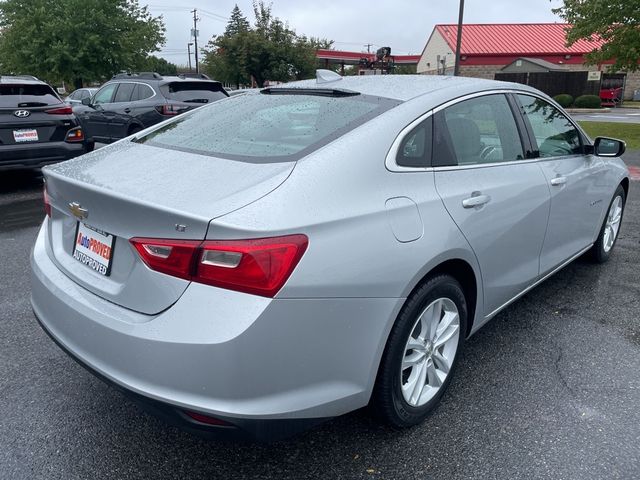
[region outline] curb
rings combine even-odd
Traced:
[[[599,113],[607,113],[611,112],[611,108],[589,109],[573,108],[569,108],[564,110],[568,113],[575,114]]]

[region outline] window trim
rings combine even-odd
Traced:
[[[588,155],[589,146],[592,146],[589,138],[576,122],[558,105],[539,95],[535,95],[528,92],[517,91],[512,94],[513,100],[520,110],[520,115],[527,131],[531,145],[533,150],[534,158],[545,161],[583,156]],[[560,112],[578,132],[580,142],[582,149],[582,153],[573,153],[568,155],[564,155],[541,157],[537,139],[532,125],[524,111],[524,107],[517,95],[529,96],[536,98],[545,102]]]
[[[500,162],[486,163],[475,165],[463,165],[433,166],[433,145],[431,149],[432,157],[428,167],[404,167],[396,163],[396,156],[401,145],[407,135],[421,122],[434,114],[434,129],[436,121],[435,115],[445,109],[457,104],[474,98],[483,97],[490,95],[504,95],[511,110],[512,115],[520,136],[522,147],[526,157],[527,152],[526,148],[529,144],[520,129],[518,118],[523,115],[519,112],[514,111],[509,100],[509,95],[519,93],[529,93],[548,102],[548,100],[527,90],[499,88],[498,89],[486,90],[465,94],[447,101],[421,115],[401,130],[391,145],[384,162],[386,169],[392,172],[398,173],[415,172],[429,172],[459,169],[494,167],[500,165],[506,165],[528,163],[538,160],[537,158],[525,158],[522,160],[513,160],[506,162]],[[433,136],[431,140],[433,143]]]
[[[385,166],[389,171],[402,173],[405,172],[428,171],[432,169],[432,158],[427,160],[427,167],[410,167],[398,165],[396,161],[398,152],[401,145],[405,139],[413,130],[415,128],[434,114],[434,110],[431,110],[420,116],[404,127],[394,140],[385,158]]]
[[[104,85],[92,95],[90,96],[93,104],[93,100],[98,93],[103,89],[111,85],[116,85],[116,89],[113,94],[110,102],[105,102],[101,105],[108,103],[110,104],[114,102],[117,91],[121,84],[126,83],[138,85],[142,85],[146,87],[153,92],[153,95],[144,99],[140,100],[130,100],[127,102],[116,102],[119,103],[129,103],[141,101],[146,101],[151,99],[157,95],[156,90],[146,83],[133,81],[114,81],[116,82],[111,82]]]
[[[157,95],[155,89],[148,84],[141,82],[122,82],[125,83],[133,83],[137,85],[140,85],[145,87],[153,93],[154,94],[150,96],[142,99],[134,100],[130,100],[130,102],[138,102],[147,101],[151,99]]]

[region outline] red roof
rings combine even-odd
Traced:
[[[342,51],[327,49],[319,49],[316,53],[316,58],[321,59],[326,59],[336,61],[355,61],[356,63],[362,58],[366,58],[370,61],[375,60],[375,53]],[[392,50],[392,56],[396,64],[417,64],[420,59],[420,55],[394,55]]]
[[[579,40],[570,47],[566,47],[566,31],[570,26],[569,24],[555,23],[548,23],[544,24],[465,24],[463,28],[461,54],[466,55],[508,55],[523,56],[546,55],[579,55],[589,53],[604,44],[602,40],[591,41]],[[458,25],[436,25],[435,29],[442,35],[451,49],[455,52]]]

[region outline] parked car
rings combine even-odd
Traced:
[[[80,105],[83,99],[87,98],[91,98],[98,90],[98,88],[79,88],[74,91],[68,96],[65,99],[65,103],[72,105]]]
[[[92,144],[86,140],[84,133],[71,108],[63,102],[51,86],[31,76],[0,76],[0,169],[32,168],[69,159],[82,154],[92,149]]]
[[[614,249],[629,188],[628,170],[619,158],[625,147],[622,141],[603,138],[592,140],[551,98],[525,85],[473,79],[429,76],[339,77],[323,71],[318,79],[249,92],[188,113],[119,144],[45,170],[47,215],[32,253],[32,306],[44,330],[72,357],[149,408],[186,429],[217,435],[278,438],[367,405],[384,421],[401,428],[419,424],[438,403],[454,374],[465,340],[501,310],[579,256],[588,253],[599,263],[608,260]]]
[[[133,134],[167,119],[208,103],[228,97],[221,83],[201,76],[197,78],[185,75],[177,76],[162,76],[156,73],[141,73],[139,74],[119,74],[100,88],[92,97],[83,99],[82,105],[74,109],[88,135],[98,142],[109,143]]]

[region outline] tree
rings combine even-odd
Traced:
[[[102,80],[121,70],[136,70],[144,65],[150,52],[158,50],[164,43],[165,28],[161,17],[153,17],[145,7],[140,7],[137,0],[4,0],[0,5],[0,69],[4,71],[36,75],[53,83],[72,80],[76,87],[81,87],[84,81]]]
[[[615,62],[610,68],[614,71],[621,70],[635,71],[639,69],[640,51],[640,0],[565,0],[563,7],[552,10],[572,26],[568,33],[567,38],[569,46],[582,39],[591,40],[599,37],[606,42],[602,47],[587,55],[587,63],[596,64],[611,60]]]
[[[159,58],[155,56],[149,56],[144,62],[144,63],[140,68],[141,71],[157,72],[161,75],[176,75],[178,72],[178,66],[170,62],[163,58]]]
[[[267,80],[276,81],[285,81],[312,77],[316,67],[315,51],[319,48],[329,48],[333,42],[326,40],[306,37],[298,34],[279,18],[273,16],[270,5],[266,5],[262,0],[253,3],[255,22],[253,28],[236,5],[232,11],[229,22],[223,35],[213,37],[205,49],[204,54],[205,71],[220,81],[237,85],[250,83],[252,77],[261,88]]]

